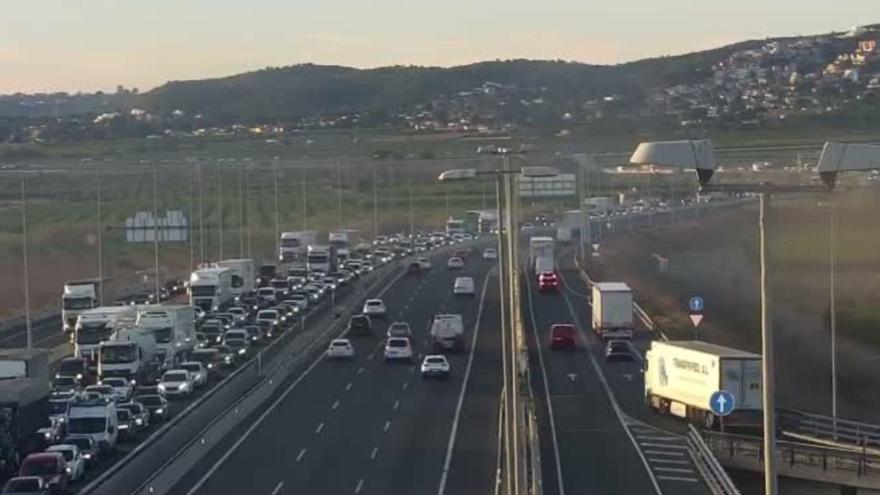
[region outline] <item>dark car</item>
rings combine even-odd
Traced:
[[[94,374],[89,370],[89,363],[86,359],[78,357],[66,357],[59,362],[55,377],[64,376],[73,376],[79,383],[83,387],[94,384],[96,381]]]
[[[143,405],[137,402],[129,402],[116,405],[117,411],[121,410],[125,410],[129,412],[132,418],[134,424],[135,430],[142,430],[149,426],[149,413]]]
[[[220,357],[222,363],[224,367],[233,367],[236,363],[237,351],[236,351],[225,345],[216,345],[212,347],[217,350]]]
[[[206,337],[207,337],[207,345],[211,345],[218,342],[222,341],[223,330],[219,322],[215,323],[210,323],[210,322],[202,325],[198,331]]]
[[[116,411],[118,424],[117,428],[120,436],[129,439],[133,438],[136,434],[137,430],[137,426],[135,422],[135,419],[130,410],[122,408],[117,408]]]
[[[140,403],[147,411],[149,415],[149,422],[152,424],[157,424],[165,421],[170,418],[170,413],[168,410],[168,404],[166,399],[160,395],[155,394],[134,397],[134,402]]]
[[[58,493],[62,493],[66,491],[68,482],[68,475],[66,469],[66,462],[62,453],[56,452],[42,452],[28,455],[22,463],[19,469],[19,477],[39,476],[49,486],[50,490]]]
[[[82,455],[87,467],[91,466],[98,461],[98,457],[100,450],[99,446],[91,437],[85,436],[77,436],[73,437],[67,437],[59,443],[65,444],[76,445],[82,454]]]
[[[277,271],[277,265],[273,264],[264,264],[259,267],[259,284],[261,287],[267,285],[270,280],[276,277]]]
[[[366,315],[355,315],[350,318],[348,326],[348,333],[351,335],[372,335],[372,326],[370,317]]]
[[[419,276],[417,275],[421,275],[422,271],[422,268],[421,263],[417,262],[419,261],[414,261],[409,264],[407,271],[409,274]]]
[[[610,340],[606,345],[605,355],[606,361],[631,361],[633,358],[630,342],[625,340]]]
[[[553,324],[550,330],[550,345],[551,349],[561,349],[574,350],[576,347],[576,334],[575,327],[570,324]]]
[[[247,331],[249,337],[252,343],[258,342],[262,337],[262,332],[259,326],[255,325],[248,325],[244,327],[243,326],[243,330]]]
[[[40,476],[25,476],[21,477],[16,477],[8,480],[4,486],[1,493],[5,495],[47,495],[51,493],[48,485]]]

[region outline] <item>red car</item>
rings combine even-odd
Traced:
[[[551,291],[555,291],[559,289],[560,281],[558,275],[554,272],[542,272],[538,277],[538,289],[540,292]]]
[[[66,462],[62,453],[58,452],[43,452],[28,455],[20,466],[19,473],[20,477],[32,476],[42,478],[53,493],[63,493],[67,491],[68,475],[66,471]]]
[[[565,349],[572,350],[576,349],[576,342],[575,327],[570,324],[553,324],[550,330],[550,345],[551,349]]]

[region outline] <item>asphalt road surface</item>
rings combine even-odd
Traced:
[[[421,276],[404,276],[381,296],[390,314],[373,328],[374,337],[352,337],[358,355],[352,361],[322,361],[296,379],[273,405],[268,405],[261,417],[249,419],[245,429],[230,436],[230,445],[221,445],[175,487],[174,494],[242,493],[275,495],[288,493],[419,494],[492,494],[495,482],[498,409],[501,386],[499,304],[496,278],[488,275],[493,265],[473,255],[463,270],[448,271],[444,256],[433,256],[434,268]],[[407,321],[412,326],[414,350],[418,357],[431,352],[427,331],[433,313],[462,313],[466,329],[467,352],[449,356],[453,375],[448,381],[423,380],[418,373],[419,358],[410,363],[385,363],[380,336],[391,321]],[[473,276],[478,291],[474,297],[451,295],[455,276]],[[464,379],[472,353],[469,381]]]

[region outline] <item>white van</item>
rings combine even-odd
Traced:
[[[118,431],[118,420],[116,412],[115,403],[102,399],[91,399],[75,403],[69,408],[67,425],[69,437],[90,437],[99,447],[102,452],[113,451],[116,446]]]
[[[456,295],[475,295],[475,286],[473,278],[469,277],[457,277],[454,282],[453,293]]]

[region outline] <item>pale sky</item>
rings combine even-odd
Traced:
[[[263,68],[309,62],[367,68],[395,64],[450,66],[486,60],[516,58],[557,59],[606,64],[710,48],[741,40],[783,35],[816,34],[879,21],[878,0],[847,0],[841,3],[804,0],[518,0],[4,0],[0,4],[0,93],[112,89],[118,84],[147,90],[167,81],[222,76]]]

